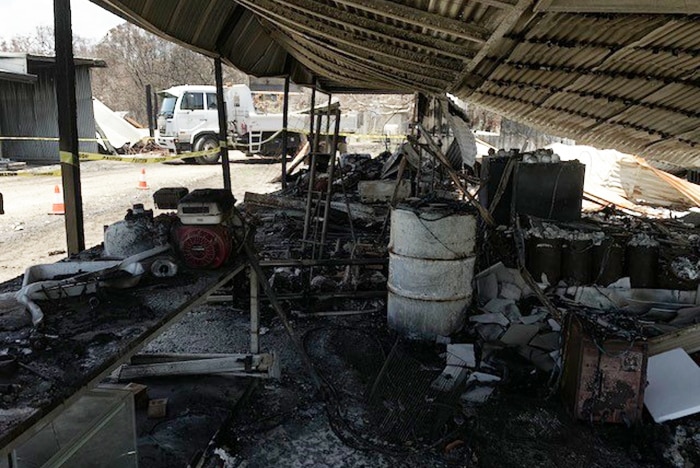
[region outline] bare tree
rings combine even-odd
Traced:
[[[34,54],[39,55],[52,56],[55,54],[54,41],[54,31],[52,27],[48,26],[38,26],[33,34],[19,35],[13,37],[7,40],[0,41],[0,50],[7,52],[17,52]],[[74,55],[79,56],[90,56],[93,48],[93,44],[88,39],[75,35],[73,37],[73,47]]]
[[[179,84],[214,84],[214,67],[213,60],[200,54],[158,37],[132,24],[125,23],[112,29],[94,49],[94,55],[106,61],[108,68],[93,70],[93,94],[114,110],[128,111],[132,117],[141,122],[146,122],[145,97],[145,87],[150,84],[156,92]],[[225,67],[225,82],[240,83],[248,82],[246,75],[236,69]]]

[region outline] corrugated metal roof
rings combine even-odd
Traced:
[[[577,0],[117,0],[91,0],[96,3],[149,30],[211,56],[219,56],[232,65],[254,76],[281,76],[289,73],[297,84],[317,83],[328,91],[377,91],[442,93],[446,91],[509,117],[555,134],[598,146],[607,146],[680,165],[700,165],[700,0],[661,2],[650,0],[612,3]]]

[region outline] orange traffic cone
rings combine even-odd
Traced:
[[[147,184],[145,172],[145,168],[142,168],[141,173],[137,187],[138,189],[143,190],[148,190],[149,188],[148,184]]]
[[[59,185],[55,185],[52,204],[52,208],[49,214],[56,215],[65,215],[65,208],[64,201]]]

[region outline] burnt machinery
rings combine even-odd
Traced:
[[[177,211],[173,213],[162,214],[154,218],[152,210],[145,210],[142,204],[136,205],[128,211],[124,219],[105,228],[104,252],[107,257],[125,258],[161,245],[171,245],[178,254],[180,261],[189,268],[200,269],[216,269],[225,264],[234,250],[235,238],[233,230],[238,228],[242,229],[242,223],[234,208],[236,200],[229,190],[221,189],[198,189],[190,193],[186,188],[165,188],[157,191],[154,195],[155,206],[160,209]]]

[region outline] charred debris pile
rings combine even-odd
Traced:
[[[246,261],[254,282],[234,281],[218,293],[219,298],[251,312],[251,354],[231,356],[232,367],[214,369],[204,360],[187,363],[200,371],[279,379],[279,363],[273,354],[259,354],[260,328],[258,307],[287,333],[303,369],[323,403],[332,431],[350,447],[394,457],[436,456],[440,463],[498,463],[502,455],[487,434],[500,433],[502,448],[516,454],[523,444],[539,444],[542,431],[562,428],[553,439],[583,436],[581,421],[618,429],[629,438],[641,428],[691,415],[700,410],[700,370],[692,357],[700,348],[700,238],[691,219],[635,218],[607,204],[596,211],[583,212],[585,166],[576,160],[564,161],[547,148],[528,153],[500,150],[478,158],[473,135],[453,124],[454,136],[449,146],[421,125],[391,153],[329,155],[317,151],[299,155],[289,172],[284,190],[271,194],[247,193],[241,206],[227,190],[167,188],[156,192],[156,207],[178,211],[156,216],[139,205],[105,231],[105,245],[58,267],[59,277],[44,268],[35,269],[35,279],[26,275],[20,291],[5,294],[2,299],[30,311],[34,327],[19,339],[15,328],[3,332],[8,350],[35,357],[43,351],[33,347],[30,339],[49,335],[57,344],[63,339],[53,305],[73,310],[72,301],[80,301],[93,332],[77,327],[87,349],[98,341],[105,350],[119,347],[120,331],[107,327],[111,316],[93,317],[89,312],[116,297],[112,289],[143,288],[132,297],[150,297],[149,288],[163,293],[163,315],[173,298],[165,289],[175,286],[182,295],[206,274]],[[578,460],[610,460],[608,451],[587,454],[569,446],[556,460],[558,465],[574,450]],[[515,414],[532,433],[503,434],[499,425]],[[652,464],[666,456],[651,450],[636,457]],[[14,392],[4,400],[11,406],[23,393]],[[148,310],[155,322],[161,310],[151,304]]]
[[[440,447],[447,452],[468,446],[469,421],[515,391],[559,406],[572,424],[575,419],[623,428],[646,426],[693,414],[700,409],[700,401],[692,391],[700,373],[691,356],[700,349],[700,297],[700,237],[690,219],[650,219],[626,214],[609,204],[583,213],[585,166],[577,161],[562,161],[552,150],[492,152],[469,166],[457,139],[446,150],[426,131],[388,153],[341,155],[335,168],[318,156],[310,166],[290,176],[287,189],[271,195],[246,194],[244,210],[256,228],[255,240],[263,262],[270,265],[270,284],[300,317],[337,317],[372,313],[389,327],[377,336],[383,344],[383,364],[364,376],[364,389],[339,399],[338,428],[356,445],[401,452]],[[353,368],[359,350],[341,349],[335,348]],[[347,413],[359,408],[368,413],[350,419]]]

